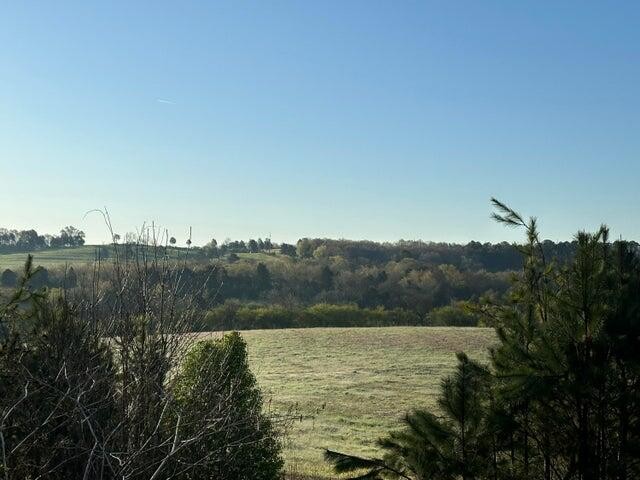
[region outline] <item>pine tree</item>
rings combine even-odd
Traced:
[[[424,410],[415,410],[404,417],[404,429],[392,433],[377,442],[384,454],[381,458],[368,459],[327,450],[324,457],[333,464],[336,472],[365,472],[354,478],[361,479],[388,478],[401,478],[413,480],[444,480],[460,478],[464,480],[472,480],[491,477],[495,465],[486,460],[492,456],[495,431],[492,423],[488,421],[490,376],[486,369],[459,352],[456,372],[442,381],[438,403],[440,416]]]
[[[516,277],[506,303],[485,306],[486,322],[496,328],[498,342],[491,350],[491,365],[487,371],[460,356],[456,375],[444,381],[438,417],[432,412],[416,411],[405,418],[406,429],[391,434],[378,443],[385,453],[381,458],[367,459],[329,451],[326,456],[338,472],[363,472],[359,478],[376,478],[492,480],[626,480],[640,477],[640,313],[640,252],[627,242],[609,242],[607,228],[603,226],[594,233],[579,232],[575,238],[575,255],[560,262],[548,258],[534,218],[527,220],[501,202],[493,199],[496,220],[508,226],[525,229],[526,241],[517,247],[523,255],[523,270]]]
[[[184,438],[190,438],[190,428],[199,424],[203,416],[210,417],[211,428],[208,433],[190,446],[181,457],[180,463],[185,466],[196,463],[192,469],[186,469],[184,476],[178,478],[192,479],[209,478],[222,478],[230,480],[269,480],[278,478],[282,463],[280,455],[280,445],[275,434],[275,427],[262,410],[263,401],[254,376],[249,368],[246,344],[238,332],[232,332],[217,340],[202,341],[196,344],[187,355],[174,388],[174,392],[178,405],[174,415],[180,415]],[[221,455],[219,449],[225,448]]]
[[[612,247],[606,226],[591,234],[580,232],[576,235],[576,254],[570,263],[561,266],[546,262],[534,219],[528,222],[499,202],[494,202],[500,213],[494,218],[509,225],[525,227],[529,241],[523,248],[525,262],[523,272],[513,289],[510,305],[499,308],[496,322],[499,344],[492,353],[493,369],[498,380],[498,396],[515,423],[511,447],[512,473],[521,478],[559,478],[589,480],[630,478],[639,456],[629,448],[630,426],[637,424],[637,409],[629,410],[630,405],[638,406],[638,318],[640,297],[638,261],[625,243],[618,243]],[[635,348],[635,356],[629,354],[629,347]]]

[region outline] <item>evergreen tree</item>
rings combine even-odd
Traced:
[[[92,457],[96,455],[95,444],[109,443],[105,435],[114,425],[116,368],[110,348],[87,322],[81,321],[74,310],[62,300],[54,301],[41,292],[31,291],[26,287],[37,270],[32,268],[32,257],[29,256],[19,287],[8,304],[0,308],[0,326],[11,323],[4,336],[0,330],[0,430],[1,443],[0,472],[7,478],[45,478],[56,480],[75,478],[99,478]]]
[[[322,267],[320,274],[320,283],[323,290],[329,290],[333,288],[334,278],[334,274],[329,266],[326,265]]]
[[[0,284],[4,287],[8,287],[12,288],[16,286],[18,279],[18,275],[13,271],[9,269],[5,269],[0,277]]]
[[[73,267],[69,267],[69,269],[65,272],[64,285],[65,288],[74,288],[77,286],[78,280],[77,275]]]
[[[490,422],[489,401],[490,376],[485,368],[472,361],[464,353],[459,353],[456,372],[443,380],[438,405],[441,417],[424,410],[416,410],[406,415],[403,421],[405,428],[379,440],[378,444],[384,453],[381,458],[370,459],[329,451],[325,452],[325,458],[333,464],[336,472],[363,472],[354,479],[402,478],[416,480],[452,480],[458,478],[465,480],[492,478],[494,466],[490,460],[494,450],[494,425]]]
[[[258,294],[265,291],[270,290],[272,286],[272,281],[271,274],[268,268],[264,263],[260,262],[256,267],[255,287]]]
[[[523,270],[516,278],[507,303],[485,306],[486,322],[496,327],[498,342],[491,350],[490,373],[467,376],[464,357],[460,357],[457,375],[445,381],[439,405],[440,419],[430,412],[417,412],[406,417],[407,429],[382,440],[379,445],[388,453],[380,459],[364,459],[330,452],[326,455],[339,471],[367,470],[360,478],[465,479],[623,480],[640,477],[640,337],[640,263],[637,247],[625,242],[609,243],[607,227],[602,227],[594,233],[578,232],[575,241],[575,253],[570,262],[557,262],[548,256],[540,239],[535,218],[527,220],[501,202],[493,199],[496,220],[509,226],[524,229],[527,241],[518,247],[523,256]]]
[[[538,235],[535,218],[525,223],[518,214],[499,202],[494,202],[499,211],[495,218],[503,223],[526,228],[528,241],[523,250],[525,257],[523,273],[512,292],[511,304],[497,309],[496,324],[500,342],[493,352],[493,367],[499,382],[498,394],[516,426],[510,451],[514,470],[521,478],[561,478],[587,480],[631,478],[637,475],[638,450],[629,449],[629,438],[637,439],[638,409],[633,413],[627,408],[632,404],[637,407],[640,365],[637,353],[640,342],[638,335],[640,291],[638,281],[640,274],[637,257],[624,242],[610,243],[605,226],[592,234],[581,232],[576,235],[576,252],[572,263],[562,266],[546,260]],[[636,356],[628,355],[630,347],[636,350]]]
[[[280,252],[283,256],[284,255],[292,257],[295,257],[297,253],[296,247],[290,244],[284,243],[283,242],[280,246]]]
[[[204,416],[209,416],[212,424],[218,423],[218,427],[210,430],[208,434],[195,443],[185,452],[180,460],[181,464],[188,465],[195,460],[210,457],[211,461],[199,461],[183,478],[193,479],[208,478],[223,478],[229,480],[266,480],[278,478],[282,463],[279,443],[276,439],[274,426],[271,421],[262,411],[263,406],[262,397],[248,363],[246,343],[236,331],[218,340],[202,341],[195,345],[187,355],[176,383],[175,393],[178,404],[177,414],[182,416],[183,434],[189,437],[189,425],[197,425]],[[225,449],[224,455],[214,455],[221,448]]]

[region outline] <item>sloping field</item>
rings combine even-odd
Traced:
[[[68,265],[72,265],[76,266],[91,263],[95,261],[98,250],[102,250],[101,254],[103,259],[106,253],[110,258],[114,255],[112,246],[84,245],[85,246],[54,249],[49,249],[31,252],[34,259],[34,265],[39,265],[48,268]],[[8,268],[14,270],[21,270],[29,253],[2,253],[0,256],[0,271]],[[169,256],[173,256],[182,255],[178,258],[183,258],[187,249],[175,247],[168,247]],[[124,247],[120,246],[120,254],[123,255]],[[199,259],[192,254],[190,258]]]
[[[293,407],[298,417],[293,424],[286,452],[288,472],[329,477],[330,471],[322,460],[322,448],[329,448],[361,454],[373,454],[375,450],[374,440],[391,428],[397,427],[402,414],[413,407],[432,407],[439,390],[440,379],[455,366],[455,352],[464,351],[476,360],[488,360],[487,347],[496,339],[492,329],[443,327],[389,327],[377,328],[260,330],[242,332],[248,344],[252,367],[265,393],[268,406],[281,412]]]
[[[76,265],[88,263],[93,261],[98,247],[89,245],[80,247],[53,249],[33,252],[34,260],[34,265],[41,265],[46,267],[63,266],[67,264],[72,265]],[[19,270],[23,267],[28,254],[26,253],[9,253],[5,254],[0,254],[0,269],[4,269],[9,268],[15,270]]]

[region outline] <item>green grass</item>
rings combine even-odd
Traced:
[[[483,361],[488,360],[487,347],[496,339],[492,329],[443,327],[389,327],[377,328],[261,330],[242,332],[248,344],[252,368],[272,408],[282,412],[293,406],[298,416],[292,427],[285,455],[288,472],[331,478],[331,471],[322,459],[323,448],[329,448],[365,455],[375,454],[375,439],[397,426],[403,413],[414,407],[433,408],[442,376],[452,371],[455,364],[455,351],[465,351],[473,358]]]
[[[56,249],[32,252],[35,265],[41,265],[45,267],[63,266],[66,264],[72,264],[76,265],[88,263],[94,261],[97,246],[88,246]],[[27,253],[10,253],[8,254],[0,254],[0,269],[21,269],[23,266],[27,257]]]
[[[97,249],[102,248],[101,246],[93,245],[86,245],[81,247],[53,249],[32,252],[35,265],[40,265],[47,268],[69,265],[82,265],[94,262]],[[0,272],[5,269],[19,270],[23,267],[28,254],[26,253],[0,253]],[[287,261],[289,257],[285,257],[278,255],[269,255],[265,253],[240,253],[239,257],[246,260],[253,260],[255,263],[262,262],[269,266],[277,262]],[[197,262],[206,262],[210,260],[198,256],[192,251],[189,258]],[[182,248],[169,247],[169,251],[178,252],[183,256],[186,249]],[[112,247],[106,247],[110,252]]]
[[[93,245],[84,245],[86,246],[55,249],[49,249],[40,251],[30,252],[34,257],[34,264],[48,268],[55,267],[60,267],[66,265],[82,265],[92,263],[95,259],[97,249],[104,247]],[[8,268],[14,270],[19,270],[23,267],[28,254],[26,253],[5,253],[0,255],[0,271]],[[169,247],[169,252],[179,252],[182,256],[186,249],[180,248]],[[106,247],[108,251],[112,252],[112,247]],[[121,246],[121,252],[123,251]],[[202,260],[201,258],[196,260]]]
[[[262,252],[256,253],[239,253],[238,255],[242,260],[246,260],[251,262],[254,264],[263,263],[269,268],[277,264],[291,262],[291,258],[287,256],[279,254],[272,255]]]

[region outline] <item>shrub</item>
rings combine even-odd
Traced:
[[[207,422],[214,426],[203,438],[192,445],[182,456],[182,462],[190,464],[224,447],[225,455],[213,455],[196,466],[189,478],[222,478],[230,480],[266,480],[278,478],[283,462],[280,456],[280,445],[275,428],[270,420],[262,411],[262,397],[248,363],[246,344],[238,332],[232,332],[217,340],[208,340],[197,343],[188,353],[178,377],[174,390],[179,410],[183,416],[184,434],[190,436],[189,426],[200,422],[203,415],[211,415]]]
[[[478,326],[479,320],[478,315],[475,314],[466,309],[464,303],[455,303],[455,304],[433,309],[428,315],[428,325],[433,326],[450,326],[467,327]]]
[[[15,287],[17,283],[18,277],[17,273],[9,269],[5,269],[0,277],[0,284],[4,287],[11,287],[9,288]]]
[[[213,331],[236,329],[240,330],[257,329],[286,328],[334,327],[363,327],[384,326],[419,325],[423,324],[423,320],[417,313],[401,309],[387,310],[381,307],[373,309],[361,308],[355,305],[318,304],[304,308],[279,306],[241,306],[236,302],[228,301],[223,305],[209,311],[205,318],[205,327]]]
[[[261,411],[262,400],[254,378],[248,368],[245,344],[237,334],[199,345],[184,356],[193,341],[188,329],[198,321],[189,310],[189,297],[180,297],[175,286],[181,272],[166,263],[149,263],[139,270],[133,262],[114,265],[122,275],[118,296],[104,296],[94,304],[73,301],[74,294],[54,298],[51,290],[32,288],[42,270],[33,268],[32,257],[28,256],[24,276],[6,305],[0,305],[0,475],[7,478],[65,480],[78,478],[101,480],[123,479],[138,480],[220,478],[241,480],[253,478],[267,480],[278,477],[282,463],[279,456],[280,446],[276,430]],[[159,284],[151,285],[147,279],[154,277]]]
[[[88,472],[91,478],[98,478],[94,462],[96,445],[107,446],[109,442],[107,436],[115,427],[117,371],[110,351],[100,337],[63,302],[55,303],[43,297],[38,300],[34,313],[22,318],[30,325],[26,332],[14,331],[0,343],[0,410],[3,420],[0,430],[4,435],[2,448],[6,459],[0,463],[10,475],[6,478],[35,478],[39,476],[54,480],[82,478],[83,472]],[[8,321],[9,315],[5,310],[0,318]],[[11,341],[20,338],[20,343]]]

